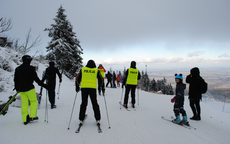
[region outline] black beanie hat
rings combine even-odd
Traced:
[[[131,63],[131,68],[136,68],[136,63],[137,62],[133,61]]]
[[[24,55],[22,58],[23,63],[30,64],[32,60],[32,57],[28,55]]]

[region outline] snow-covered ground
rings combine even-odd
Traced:
[[[93,114],[92,106],[90,100],[89,101],[87,111],[88,117],[83,126],[80,133],[76,135],[75,131],[78,126],[78,117],[81,99],[80,93],[78,93],[74,111],[70,128],[70,130],[67,130],[70,116],[75,96],[75,92],[74,81],[69,80],[64,75],[60,93],[60,99],[56,99],[57,108],[51,110],[49,104],[49,116],[48,123],[44,123],[45,115],[45,97],[46,92],[44,89],[40,109],[38,109],[38,115],[40,119],[25,126],[22,121],[20,108],[12,107],[10,105],[8,113],[4,116],[0,116],[0,144],[60,144],[67,143],[65,144],[80,143],[93,144],[97,143],[102,144],[130,144],[150,144],[154,143],[159,144],[223,144],[229,144],[230,140],[230,114],[223,112],[219,102],[211,102],[205,101],[201,102],[202,112],[202,121],[190,121],[191,125],[197,128],[196,130],[191,129],[187,129],[169,122],[162,120],[161,116],[168,118],[174,115],[173,110],[173,105],[170,101],[172,96],[149,93],[143,91],[139,91],[139,105],[136,105],[137,112],[130,108],[131,112],[124,109],[125,108],[120,109],[119,102],[121,98],[122,89],[120,88],[115,89],[109,88],[106,89],[106,100],[108,108],[111,127],[111,129],[108,129],[107,117],[106,113],[104,97],[98,95],[98,102],[100,106],[101,114],[101,127],[104,133],[98,134],[96,124]],[[0,100],[7,100],[8,96],[14,93],[11,89],[13,89],[13,71],[9,72],[1,71],[3,75],[8,78],[8,82],[6,83],[7,89],[0,93]],[[189,117],[193,116],[186,96],[185,109]],[[47,67],[47,65],[39,64],[38,75],[41,78],[43,70]],[[40,87],[35,83],[36,91],[40,92]],[[17,66],[14,62],[12,64],[13,69]],[[225,107],[230,106],[227,103]]]
[[[120,88],[115,89],[107,88],[106,91],[106,97],[111,125],[111,129],[108,128],[104,99],[102,96],[98,96],[98,100],[100,107],[102,117],[101,121],[103,133],[99,134],[96,126],[90,101],[89,102],[87,111],[88,117],[83,126],[79,135],[74,132],[78,126],[78,116],[81,99],[80,92],[77,96],[72,122],[70,126],[70,130],[67,129],[75,94],[74,82],[64,78],[61,88],[60,99],[56,99],[57,108],[51,110],[49,107],[49,120],[48,124],[44,122],[45,112],[45,91],[43,91],[43,95],[41,107],[38,111],[39,121],[31,123],[25,126],[22,122],[19,108],[10,107],[8,113],[0,118],[0,142],[4,144],[32,144],[47,143],[52,144],[75,143],[82,143],[91,144],[98,143],[103,144],[114,143],[128,144],[126,143],[138,144],[142,143],[149,144],[153,143],[166,144],[180,144],[184,143],[189,144],[228,144],[230,141],[230,114],[222,112],[205,103],[201,103],[202,109],[202,122],[190,121],[191,125],[197,128],[197,130],[187,129],[161,119],[161,115],[169,118],[174,115],[172,110],[173,104],[170,102],[171,96],[161,95],[140,91],[139,92],[140,104],[136,106],[137,111],[126,111],[123,107],[120,111],[120,105],[117,103],[120,101],[122,89]],[[192,116],[187,99],[185,100],[185,106],[188,116]],[[39,87],[35,88],[39,91]],[[40,76],[42,71],[39,71]]]

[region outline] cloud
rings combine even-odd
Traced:
[[[193,51],[195,52],[188,53],[187,57],[196,57],[201,55],[205,53],[201,51]]]
[[[55,16],[58,8],[61,3],[66,10],[67,18],[70,20],[83,49],[88,49],[95,51],[103,49],[108,51],[125,47],[131,49],[132,45],[143,44],[152,44],[160,42],[168,46],[166,48],[193,48],[199,46],[207,46],[216,48],[227,49],[230,45],[230,26],[229,28],[230,22],[229,16],[230,10],[230,0],[221,1],[215,0],[193,0],[189,1],[173,0],[143,0],[145,1],[137,0],[90,0],[84,1],[58,0],[40,1],[22,0],[23,1],[14,0],[10,1],[5,1],[0,6],[1,11],[6,14],[5,17],[11,17],[14,23],[14,27],[10,34],[16,37],[23,37],[22,33],[27,32],[29,27],[33,28],[34,33],[41,33],[44,41],[42,47],[46,47],[47,43],[50,39],[47,32],[43,32],[44,28],[50,27],[50,24],[54,23],[53,19]],[[13,11],[13,9],[18,9],[19,6],[21,11]],[[33,19],[33,21],[28,21],[28,19]]]
[[[228,57],[226,58],[230,57],[230,55],[228,53],[224,53],[224,54],[218,56],[218,58],[225,58]]]
[[[184,58],[176,57],[173,57],[169,58],[141,58],[136,60],[137,63],[142,64],[152,63],[153,64],[170,64],[168,65],[175,64],[195,64],[206,63],[210,64],[215,63],[230,63],[230,57],[229,59],[217,60],[219,59],[202,58]],[[119,60],[111,58],[107,58],[101,61],[98,61],[98,62],[106,64],[114,65],[119,64],[117,65],[128,64],[130,63],[130,60]]]

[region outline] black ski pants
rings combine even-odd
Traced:
[[[98,91],[100,95],[102,90],[102,93],[105,93],[105,89],[104,78],[102,82],[104,83],[102,85],[101,82],[98,86]]]
[[[193,99],[189,99],[190,101],[190,106],[194,115],[195,116],[199,116],[200,117],[201,110],[200,105],[200,100],[199,99],[197,100]]]
[[[88,88],[82,88],[81,90],[82,98],[82,102],[80,107],[79,120],[83,121],[85,117],[85,114],[88,103],[88,96],[90,97],[92,105],[94,112],[94,116],[97,121],[101,119],[100,111],[99,106],[97,102],[97,100],[96,89]]]
[[[111,79],[107,79],[107,83],[106,86],[107,88],[110,82],[111,88],[113,87],[111,80],[112,82],[112,79]]]
[[[175,116],[178,116],[181,112],[182,116],[186,116],[186,112],[183,107],[183,104],[179,104],[178,106],[178,104],[174,104],[174,109],[173,110],[175,114]]]
[[[52,106],[53,105],[55,104],[55,91],[56,83],[54,82],[49,82],[48,85],[48,92],[49,100]]]
[[[136,85],[127,85],[125,91],[124,104],[127,105],[128,103],[129,93],[131,90],[131,102],[134,106],[135,105],[135,101],[136,103],[135,98]]]

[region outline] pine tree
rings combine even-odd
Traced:
[[[174,95],[173,87],[172,86],[170,82],[169,89],[169,95]]]
[[[151,82],[150,81],[149,90],[152,91],[157,91],[157,84],[154,78],[153,78]]]
[[[56,61],[56,65],[67,77],[71,79],[73,78],[76,71],[78,69],[82,67],[82,59],[81,54],[83,54],[83,50],[80,45],[80,41],[77,39],[76,34],[77,33],[73,32],[73,27],[67,18],[67,15],[64,14],[65,10],[61,5],[57,13],[56,17],[54,18],[55,24],[51,24],[51,28],[47,28],[44,30],[49,32],[48,36],[52,38],[47,47],[46,48],[49,53],[47,55],[47,59]]]

